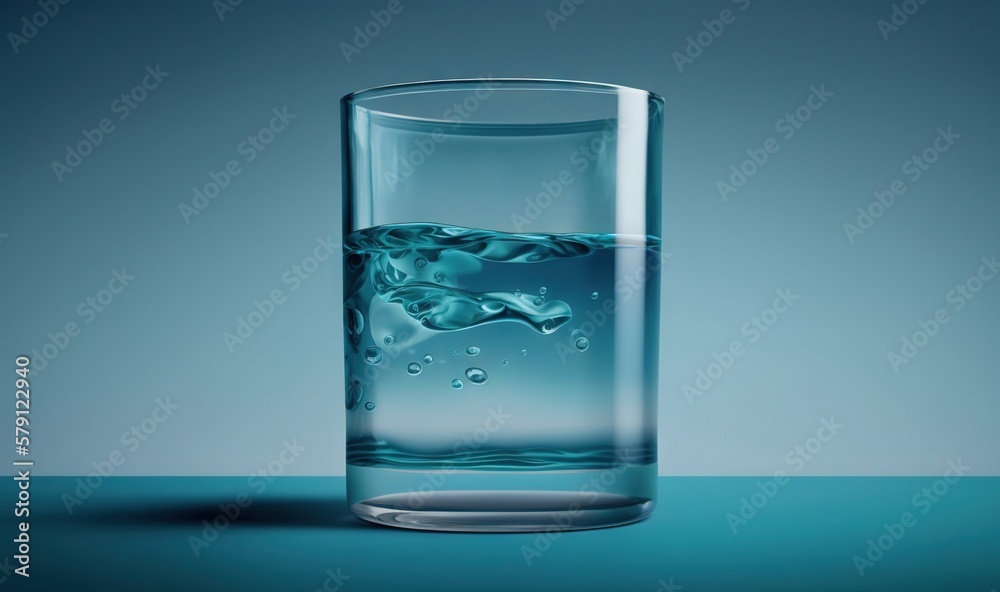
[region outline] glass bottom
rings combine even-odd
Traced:
[[[450,491],[435,493],[427,497],[419,511],[406,506],[407,494],[397,494],[379,497],[350,505],[352,512],[363,520],[384,525],[414,529],[465,532],[529,532],[553,529],[560,530],[578,530],[608,527],[626,524],[644,519],[652,512],[655,504],[652,500],[626,497],[614,494],[597,494],[597,500],[572,492],[532,491]]]
[[[348,497],[351,511],[363,520],[383,525],[413,529],[465,532],[522,532],[579,530],[616,526],[638,521],[647,517],[655,507],[656,463],[645,465],[616,468],[563,471],[421,471],[368,467],[348,466]]]

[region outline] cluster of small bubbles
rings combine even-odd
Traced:
[[[425,364],[429,364],[428,365],[432,363],[434,359],[432,355],[431,354],[427,354],[423,356],[423,360]]]
[[[410,375],[414,376],[419,375],[422,371],[422,367],[419,363],[415,362],[410,362],[407,367],[407,371]]]
[[[509,365],[509,361],[506,359],[502,360],[502,366],[507,366]]]
[[[367,401],[364,406],[366,410],[371,411],[375,409],[375,403],[371,401]]]
[[[383,359],[383,354],[382,350],[378,347],[373,345],[369,347],[365,350],[365,361],[369,364],[374,365],[378,365]]]
[[[545,301],[545,300],[544,296],[538,296],[534,301],[534,305],[538,306],[542,305]]]
[[[463,383],[459,378],[458,380],[457,378],[452,380],[451,385],[453,389],[458,390],[462,388],[463,387]]]
[[[421,270],[425,269],[428,263],[426,259],[422,258],[418,258],[415,262],[415,266],[417,270]]]
[[[434,276],[434,280],[439,283],[444,283],[447,279],[443,272],[437,271]]]
[[[393,335],[386,335],[383,340],[384,344],[386,345],[390,345],[394,343],[395,339]]]
[[[589,348],[590,342],[582,331],[578,329],[572,332],[570,337],[576,349],[581,352],[585,351]]]
[[[539,293],[543,295],[546,294],[547,290],[547,288],[543,286],[539,288]]]
[[[480,351],[481,351],[479,347],[475,346],[468,346],[466,349],[466,353],[471,356],[479,355]]]
[[[528,352],[527,351],[526,349],[522,349],[520,352],[521,357],[522,356],[526,356]]]
[[[363,388],[360,382],[356,380],[352,380],[346,390],[345,405],[348,410],[353,410],[360,402],[363,396]]]
[[[488,377],[487,373],[480,368],[471,367],[466,370],[465,374],[467,377],[473,384],[480,385],[486,382]]]
[[[515,297],[519,297],[523,294],[522,293],[520,289],[515,289],[513,293],[513,294]]]
[[[591,295],[591,299],[595,300],[598,299],[599,295],[597,291],[593,291]]]

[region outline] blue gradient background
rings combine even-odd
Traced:
[[[340,239],[339,97],[353,90],[401,81],[485,76],[583,79],[645,88],[666,97],[663,245],[673,254],[663,273],[659,470],[670,475],[768,475],[779,469],[795,472],[785,457],[832,416],[845,427],[795,475],[942,475],[948,460],[961,458],[974,475],[1000,475],[997,374],[1000,279],[990,283],[896,374],[885,357],[945,303],[947,292],[976,273],[980,258],[1000,251],[995,171],[1000,120],[998,3],[929,1],[886,41],[875,23],[891,13],[891,2],[752,2],[744,12],[731,2],[587,2],[553,31],[543,13],[558,2],[411,2],[348,64],[340,50],[385,2],[244,2],[220,21],[210,1],[165,3],[70,2],[24,46],[0,49],[3,106],[0,335],[0,365],[41,346],[69,321],[81,321],[76,307],[107,284],[111,270],[125,266],[136,279],[43,370],[32,375],[32,455],[40,475],[81,475],[122,445],[121,434],[150,415],[159,396],[180,406],[116,471],[116,475],[248,475],[276,457],[288,439],[308,448],[287,470],[287,475],[342,475],[344,455],[339,260],[325,262],[245,343],[230,354],[221,336],[281,283],[282,273],[312,253],[317,237]],[[931,144],[939,127],[951,126],[962,138],[852,245],[841,227],[901,174],[902,163]],[[788,287],[801,299],[704,394],[689,404],[681,390],[740,334],[740,327],[771,304],[775,290]],[[110,104],[158,64],[170,75],[61,183],[50,165],[110,112]],[[187,225],[177,209],[238,153],[235,147],[285,105],[296,119]],[[722,201],[715,185],[770,136],[782,147],[737,193]],[[774,122],[806,101],[811,86],[824,84],[835,95],[788,141],[775,134]],[[728,7],[737,17],[682,73],[671,56]],[[0,6],[0,31],[17,31],[38,5],[19,0]]]

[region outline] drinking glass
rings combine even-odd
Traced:
[[[661,244],[661,160],[663,99],[649,92],[615,85],[575,81],[483,78],[398,84],[355,92],[342,98],[345,384],[348,501],[352,512],[364,520],[405,528],[463,531],[571,530],[624,524],[645,518],[654,508],[657,472],[656,422]]]

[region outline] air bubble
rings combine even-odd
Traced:
[[[345,398],[345,405],[347,410],[353,410],[360,402],[363,396],[363,388],[360,382],[356,380],[352,380],[346,389]]]
[[[414,302],[409,305],[408,309],[410,312],[415,314],[419,312],[419,306],[418,304]]]
[[[459,354],[459,350],[457,349],[453,349],[453,356],[457,356]]]
[[[534,301],[534,305],[538,306],[542,305],[545,301],[545,300],[544,296],[538,296]]]
[[[547,290],[547,288],[543,286],[539,288],[539,293],[543,295],[546,294]]]
[[[418,258],[415,262],[415,266],[417,270],[421,270],[425,269],[428,263],[426,259],[422,258]]]
[[[595,291],[596,292],[592,292],[591,297],[591,299],[595,300],[598,299],[599,295],[599,293]]]
[[[470,346],[466,348],[466,352],[468,355],[473,356],[478,355],[481,351],[479,347],[475,346]]]
[[[576,349],[581,352],[586,351],[589,347],[590,343],[583,331],[577,329],[571,333],[570,338]]]
[[[500,313],[504,311],[506,307],[505,303],[499,302],[483,302],[480,307],[484,312],[495,315]]]
[[[365,354],[365,361],[369,364],[374,365],[378,365],[383,359],[383,352],[379,347],[375,346],[371,346],[366,349]]]
[[[545,320],[542,325],[542,331],[547,334],[552,332],[554,329],[554,322],[551,320]]]
[[[432,355],[430,354],[426,354],[423,358],[424,363],[428,365],[432,363],[434,359]]]
[[[464,386],[462,381],[461,380],[456,378],[452,380],[451,385],[453,389],[458,390],[462,388]]]
[[[364,326],[364,318],[361,312],[351,307],[346,307],[346,325],[348,332],[354,335],[360,335]]]
[[[509,365],[509,361],[505,359],[501,361],[503,366],[507,366]]]
[[[467,377],[473,384],[480,385],[486,382],[488,377],[487,373],[483,369],[472,367],[467,369],[465,373]]]
[[[447,278],[444,274],[444,273],[439,271],[435,273],[434,278],[435,282],[441,283],[446,282]]]
[[[368,401],[364,406],[366,410],[370,411],[374,410],[376,406],[374,402],[370,401]]]
[[[523,294],[522,293],[520,289],[515,289],[513,293],[513,294],[515,297],[519,297]]]
[[[422,371],[422,367],[419,363],[415,362],[411,362],[407,367],[407,371],[410,375],[414,376],[419,375]]]
[[[526,349],[522,349],[520,352],[521,357],[522,356],[526,356],[528,352],[527,351]]]
[[[384,344],[386,345],[390,345],[394,343],[395,339],[393,335],[386,335],[383,340]]]

